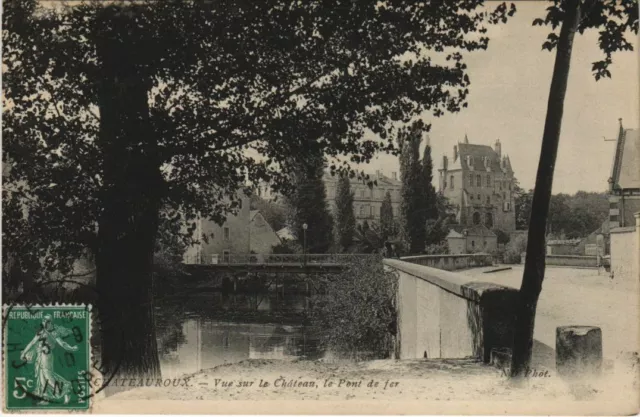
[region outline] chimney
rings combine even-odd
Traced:
[[[464,143],[467,144],[469,144],[468,138],[466,132],[465,134]]]
[[[495,152],[497,153],[500,158],[501,156],[501,144],[498,138],[495,143],[494,148]]]
[[[446,171],[447,171],[448,167],[448,159],[446,155],[443,155],[442,166],[443,170]]]
[[[453,150],[454,148],[454,157],[453,162],[457,161],[458,157],[458,149],[457,145],[454,145]]]
[[[381,178],[381,172],[380,170],[376,170],[376,178],[379,179]]]
[[[392,172],[392,176],[393,180],[397,180],[397,174],[396,172]]]

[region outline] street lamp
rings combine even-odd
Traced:
[[[308,227],[307,223],[305,223],[302,225],[303,231],[303,257],[304,263],[306,266],[306,232]]]

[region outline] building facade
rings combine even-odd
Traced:
[[[616,147],[609,184],[609,191],[610,263],[612,278],[637,282],[640,278],[640,129],[624,129],[621,119]]]
[[[624,129],[621,120],[619,130],[611,174],[609,181],[609,202],[610,206],[609,215],[610,230],[619,227],[635,227],[635,213],[640,211],[640,129]]]
[[[260,211],[256,210],[251,210],[250,215],[251,222],[250,233],[250,249],[252,253],[261,254],[268,254],[272,252],[273,246],[280,244],[281,240],[271,226],[266,220]]]
[[[365,220],[369,223],[379,224],[380,220],[380,211],[387,192],[390,193],[394,219],[398,218],[400,212],[401,194],[401,182],[398,180],[396,172],[392,172],[391,177],[387,177],[380,171],[376,171],[375,175],[369,174],[371,180],[375,180],[376,184],[370,187],[365,183],[357,178],[351,179],[350,184],[351,190],[354,195],[354,211],[357,223],[362,224]],[[326,173],[323,179],[325,186],[330,210],[335,214],[336,206],[336,200],[339,177]]]
[[[185,263],[198,263],[207,264],[226,263],[230,262],[234,255],[241,255],[245,256],[249,254],[251,250],[250,241],[250,230],[251,226],[250,205],[249,198],[244,196],[241,199],[241,206],[237,214],[229,214],[224,223],[220,225],[208,219],[198,219],[194,236],[200,240],[200,244],[189,247],[186,251],[184,257]],[[202,237],[203,235],[207,236],[206,242]]]
[[[490,253],[495,252],[498,248],[497,235],[483,225],[467,227],[455,225],[450,228],[449,233],[446,238],[449,254],[463,254],[483,252]]]
[[[465,134],[464,142],[454,146],[452,160],[445,155],[442,160],[442,165],[439,171],[439,190],[449,201],[454,206],[456,219],[460,225],[471,227],[482,225],[489,229],[498,228],[508,233],[515,231],[515,213],[513,192],[515,184],[515,179],[509,157],[502,154],[501,145],[498,139],[493,148],[486,145],[470,144]]]

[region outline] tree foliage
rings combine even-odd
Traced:
[[[587,0],[582,3],[581,18],[577,30],[580,35],[589,30],[598,30],[598,46],[604,55],[603,59],[592,63],[592,69],[596,82],[602,78],[611,78],[609,67],[613,61],[612,57],[614,53],[622,51],[633,51],[632,41],[628,37],[629,33],[638,33],[638,0],[619,0],[613,1]],[[552,29],[541,48],[551,51],[558,45],[558,31],[565,14],[565,2],[561,0],[553,0],[553,4],[549,5],[545,18],[535,18],[532,24],[542,26],[549,25]]]
[[[441,218],[438,208],[437,194],[432,183],[433,177],[433,163],[431,153],[431,149],[429,141],[427,140],[422,159],[423,181],[424,190],[423,193],[426,222],[431,224],[426,226],[425,235],[425,241],[426,245],[437,245],[445,239],[440,231],[443,229],[444,223]],[[432,227],[435,223],[439,223],[437,227]]]
[[[325,346],[339,355],[354,359],[372,359],[387,358],[393,350],[397,326],[395,299],[398,279],[394,271],[385,270],[381,259],[354,257],[340,274],[325,283],[326,292],[314,298],[314,307],[312,311],[312,321],[322,332]]]
[[[401,191],[401,229],[402,239],[410,254],[418,254],[423,252],[425,247],[427,211],[425,205],[426,198],[425,194],[426,188],[423,167],[420,160],[419,148],[422,141],[421,130],[417,124],[403,132],[399,139],[399,145],[401,150],[400,159]]]
[[[323,179],[324,171],[323,158],[317,155],[311,155],[297,163],[297,170],[292,176],[292,191],[286,196],[287,212],[287,222],[294,236],[300,245],[304,246],[305,234],[306,234],[306,253],[326,253],[333,244],[333,221],[327,202],[325,185]],[[303,228],[306,223],[307,227],[306,233]]]
[[[251,210],[259,210],[267,222],[273,229],[274,231],[278,231],[286,226],[286,207],[282,204],[278,202],[265,200],[254,192],[250,198],[250,206]]]
[[[27,211],[32,253],[45,254],[46,269],[65,270],[88,248],[96,254],[102,312],[121,333],[103,334],[103,365],[110,367],[112,353],[122,354],[120,370],[142,375],[157,372],[150,292],[153,253],[162,209],[174,220],[188,224],[182,235],[188,245],[199,215],[221,223],[227,213],[239,209],[238,192],[250,183],[269,182],[275,189],[289,190],[298,155],[326,155],[332,171],[353,173],[348,164],[367,162],[378,152],[394,152],[398,128],[426,111],[436,116],[464,108],[470,83],[462,53],[488,48],[487,25],[504,21],[516,10],[501,4],[488,12],[482,0],[459,2],[353,2],[339,8],[317,1],[291,2],[279,0],[252,2],[214,1],[90,1],[65,4],[27,0],[6,0],[3,4],[3,71],[5,110],[3,117],[3,161],[13,168],[4,182],[13,188],[14,203]],[[21,230],[19,209],[5,212],[5,230]],[[15,256],[23,256],[16,237],[6,240]],[[125,294],[117,310],[108,297]],[[119,336],[129,341],[120,352]],[[439,52],[447,59],[431,60]]]
[[[393,207],[391,201],[391,195],[388,190],[385,194],[383,201],[381,205],[380,216],[380,226],[382,239],[385,240],[396,234],[396,230],[394,218]]]
[[[352,246],[356,225],[354,206],[354,195],[351,190],[349,177],[341,175],[338,181],[335,202],[336,209],[335,212],[335,224],[337,237],[337,241],[341,250],[345,251]]]
[[[502,21],[510,11],[503,4],[488,13],[476,13],[484,2],[475,0],[464,5],[403,2],[390,4],[354,3],[334,14],[317,2],[303,2],[292,7],[287,2],[273,1],[245,3],[175,1],[105,2],[91,1],[69,7],[43,8],[36,0],[4,1],[3,59],[5,96],[10,105],[3,118],[4,155],[12,155],[14,167],[9,182],[28,181],[29,189],[18,189],[20,201],[29,207],[41,243],[55,254],[51,268],[60,268],[84,246],[96,244],[95,226],[102,201],[98,197],[106,186],[103,158],[110,150],[96,141],[102,118],[97,108],[105,63],[98,50],[101,37],[117,36],[120,62],[131,62],[149,95],[149,128],[158,147],[154,163],[163,169],[162,200],[192,222],[198,213],[220,221],[230,207],[221,196],[233,197],[246,178],[271,180],[275,187],[286,188],[290,166],[283,157],[320,149],[330,156],[349,155],[353,162],[367,162],[376,152],[394,150],[395,125],[427,110],[436,115],[459,110],[466,103],[469,81],[461,52],[487,48],[486,25]],[[448,64],[437,64],[425,55],[407,60],[400,57],[426,51],[442,52],[447,48]],[[260,161],[244,152],[251,147],[266,157]],[[365,129],[375,132],[382,140],[364,139]],[[345,168],[336,162],[332,169]]]
[[[601,226],[603,221],[607,220],[609,212],[608,198],[606,193],[579,191],[572,195],[561,193],[551,196],[547,226],[547,235],[555,238],[572,239],[585,237]],[[527,229],[531,210],[533,190],[530,190],[526,193],[516,190],[515,203],[517,229]]]

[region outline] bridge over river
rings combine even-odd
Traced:
[[[248,254],[244,255],[231,255],[220,258],[216,256],[209,259],[187,258],[184,264],[188,272],[196,274],[214,274],[224,272],[258,272],[284,274],[290,276],[298,274],[337,273],[343,270],[349,259],[356,257],[371,257],[375,255],[365,254]]]

